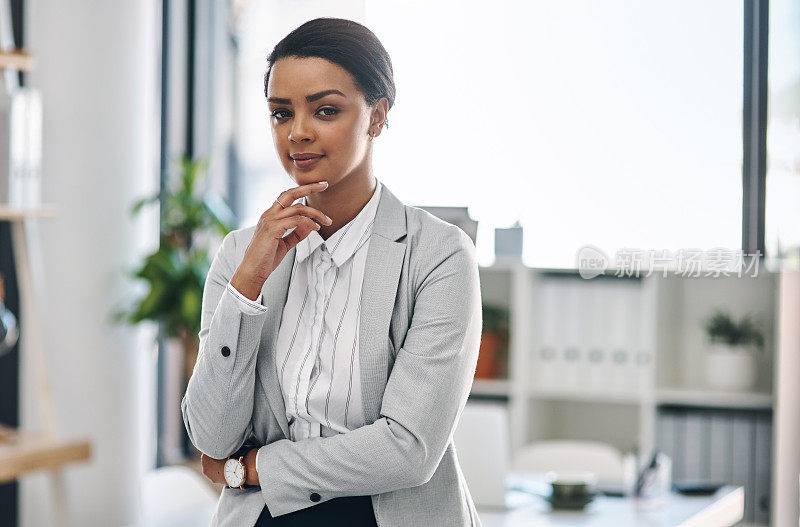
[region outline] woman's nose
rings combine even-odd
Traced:
[[[289,140],[295,142],[299,142],[303,140],[311,140],[313,137],[311,127],[302,119],[295,119],[289,136]]]

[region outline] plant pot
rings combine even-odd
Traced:
[[[712,345],[706,356],[706,378],[709,388],[734,391],[749,391],[755,386],[757,375],[757,364],[754,352],[750,347],[738,346],[733,346],[718,343]]]
[[[498,377],[501,369],[500,360],[505,339],[503,334],[491,332],[482,332],[479,350],[479,355],[476,368],[475,378],[479,378],[490,379]]]

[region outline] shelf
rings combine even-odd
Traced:
[[[656,400],[658,404],[667,404],[706,407],[746,409],[772,409],[774,399],[772,394],[755,392],[731,392],[696,389],[659,389],[656,393]]]
[[[51,205],[44,205],[34,208],[13,207],[6,205],[0,204],[0,220],[10,220],[14,221],[27,218],[53,218],[57,216],[57,211],[55,207]]]
[[[556,390],[551,389],[545,390],[534,388],[527,392],[529,397],[536,398],[556,400],[579,401],[606,403],[633,404],[633,405],[642,404],[645,397],[635,394],[584,391]],[[511,382],[506,379],[474,379],[470,394],[481,396],[512,396]]]
[[[474,379],[470,394],[475,395],[506,396],[510,395],[510,381],[506,379]]]
[[[767,393],[747,392],[728,392],[707,390],[661,389],[656,392],[655,403],[660,404],[668,404],[705,407],[748,409],[771,409],[773,405],[773,396]],[[599,392],[533,388],[528,391],[528,397],[542,399],[607,403],[634,404],[644,404],[651,399],[645,394],[640,394]],[[485,380],[479,383],[477,379],[473,385],[473,393],[496,395],[500,394],[509,395],[508,381],[493,381]]]
[[[21,50],[16,50],[8,52],[0,51],[0,69],[9,68],[24,71],[30,71],[35,67],[36,61],[32,56]]]
[[[613,403],[639,405],[644,402],[644,395],[640,395],[627,393],[597,392],[586,390],[577,391],[575,390],[566,390],[533,388],[528,391],[528,397],[535,398],[557,400],[593,402],[602,403]]]
[[[14,434],[0,442],[0,483],[14,481],[26,472],[42,469],[51,469],[66,464],[89,459],[91,455],[91,446],[88,440],[46,437],[41,433],[28,432]]]

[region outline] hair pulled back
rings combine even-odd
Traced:
[[[375,34],[362,24],[348,19],[324,17],[307,21],[286,35],[274,48],[267,58],[268,65],[264,78],[264,93],[266,98],[269,78],[273,66],[280,59],[286,57],[316,57],[325,59],[342,67],[352,75],[357,86],[363,94],[367,104],[371,106],[382,97],[387,98],[389,109],[393,106],[395,98],[395,86],[391,61],[389,55]],[[385,123],[388,129],[388,118]]]

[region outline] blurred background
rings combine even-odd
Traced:
[[[281,38],[306,20],[327,15],[360,21],[378,35],[391,57],[398,91],[390,126],[374,144],[374,173],[406,204],[422,207],[462,227],[477,244],[485,325],[476,377],[456,446],[479,511],[503,501],[503,478],[516,471],[591,471],[606,483],[625,484],[629,455],[641,463],[659,451],[670,460],[672,482],[723,485],[744,490],[741,525],[798,525],[800,464],[800,111],[800,0],[547,1],[211,0],[113,1],[1,0],[0,31],[3,71],[0,201],[0,525],[157,525],[159,515],[187,507],[197,514],[184,525],[206,525],[221,487],[202,482],[198,454],[185,433],[179,406],[197,355],[201,290],[212,257],[227,231],[252,225],[277,194],[292,184],[275,155],[263,90],[266,56]]]

